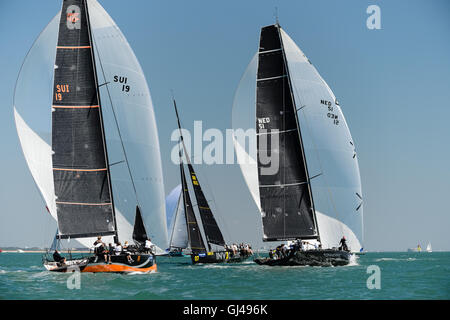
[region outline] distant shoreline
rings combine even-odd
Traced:
[[[44,250],[24,250],[20,251],[16,250],[2,250],[1,253],[45,253],[48,251]],[[81,251],[75,250],[77,251],[71,251],[71,253],[90,253],[90,251]],[[69,253],[66,251],[60,251],[62,254],[67,253]]]

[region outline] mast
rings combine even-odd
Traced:
[[[190,161],[185,144],[183,139],[180,122],[175,99],[174,100],[174,106],[177,118],[177,121],[180,132],[180,138],[183,145],[184,152],[186,156],[187,162],[188,167],[194,191],[195,196],[197,201],[198,208],[207,241],[209,251],[211,251],[211,243],[222,246],[225,246],[225,242],[222,234],[214,217],[204,194],[202,190],[196,174]]]
[[[315,212],[315,206],[312,192],[311,181],[308,169],[307,160],[305,154],[303,140],[297,112],[294,112],[295,117],[298,131],[302,156],[305,167],[306,175],[308,186],[308,191],[312,206],[312,213],[314,220],[315,229],[317,233],[317,239],[320,243],[320,235],[318,226],[317,219]],[[286,56],[282,37],[280,33],[281,26],[279,24],[277,15],[276,23],[282,51],[283,59],[286,70],[289,85],[291,100],[295,110],[298,110],[295,102],[294,95],[292,89],[293,88],[290,74]]]
[[[58,222],[59,238],[77,238],[107,235],[115,235],[115,241],[118,241],[109,167],[98,86],[86,0],[65,0],[62,5],[54,75],[54,91],[52,109],[52,149],[53,175],[55,188]]]
[[[256,123],[258,146],[258,177],[264,237],[262,241],[280,241],[298,239],[314,239],[318,238],[312,199],[302,140],[296,115],[296,110],[293,98],[291,85],[278,24],[261,28],[258,62],[256,93]],[[261,151],[266,150],[273,156],[279,155],[278,169],[275,173],[266,171],[267,165],[261,162]],[[278,137],[279,146],[273,146]],[[265,143],[263,138],[267,138]]]

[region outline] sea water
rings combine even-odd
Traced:
[[[157,257],[158,272],[151,274],[112,274],[100,273],[94,274],[84,273],[78,274],[78,284],[73,278],[75,274],[55,273],[45,271],[39,253],[0,253],[0,299],[240,299],[416,299],[450,299],[450,252],[421,252],[417,253],[389,252],[369,253],[359,257],[348,266],[340,267],[279,267],[259,266],[251,260],[237,264],[192,265],[189,257]]]

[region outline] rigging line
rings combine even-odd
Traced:
[[[311,128],[309,123],[308,118],[304,110],[303,110],[306,105],[306,104],[301,103],[302,107],[297,110],[297,111],[302,110],[302,114],[306,124],[309,135],[314,146],[314,152],[315,154],[320,167],[321,173],[322,174],[324,173],[323,167],[320,158],[317,145],[314,139]],[[337,218],[340,216],[335,204],[333,197],[326,175],[323,175],[323,177],[325,181],[326,187],[327,185],[326,189],[328,192],[330,201]],[[302,100],[297,87],[293,81],[292,84],[300,103]],[[339,224],[339,225],[342,235],[344,231],[342,224]]]
[[[109,82],[106,82],[104,84],[106,88],[109,100],[110,100],[111,108],[115,122],[122,148],[125,160],[122,160],[122,162],[125,161],[130,177],[135,195],[137,204],[140,208],[140,203],[138,197],[134,180],[132,175],[131,170],[123,141],[121,132],[120,130],[118,121],[116,115],[113,102],[111,96],[108,85]],[[106,77],[101,59],[96,41],[92,44],[97,52],[98,61],[99,60],[102,73],[104,80],[106,81]],[[119,162],[118,162],[114,164],[121,163]],[[95,36],[94,39],[95,41]]]

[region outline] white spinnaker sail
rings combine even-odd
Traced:
[[[126,39],[112,19],[96,0],[88,0],[89,15],[96,59],[96,63],[108,150],[115,207],[124,217],[128,224],[134,225],[137,200],[140,207],[147,233],[155,244],[161,248],[167,248],[168,244],[161,159],[156,123],[150,94],[145,77],[139,63]],[[117,218],[120,239],[131,241],[131,229],[122,226],[119,218]]]
[[[172,190],[166,198],[166,208],[168,217],[169,243],[169,247],[183,248],[187,248],[189,239],[188,238],[186,220],[181,190],[181,184]]]
[[[17,131],[24,155],[28,166],[36,184],[43,198],[52,217],[56,220],[56,207],[54,189],[52,165],[52,151],[50,146],[37,134],[31,129],[23,119],[14,107],[14,114]]]
[[[338,246],[339,240],[344,234],[351,251],[359,251],[363,240],[363,216],[361,184],[358,162],[355,151],[354,143],[345,119],[333,93],[314,67],[290,37],[280,28],[281,35],[289,70],[294,97],[298,111],[297,111],[308,168],[309,176],[314,177],[311,181],[314,202],[321,241],[324,248]]]
[[[56,208],[53,179],[51,140],[51,115],[53,72],[56,50],[56,45],[60,14],[58,13],[43,30],[33,44],[26,56],[20,70],[15,87],[14,98],[14,115],[17,131],[24,156],[27,164],[35,182],[48,209],[53,218],[56,219]]]
[[[234,97],[232,112],[232,125],[234,132],[233,139],[237,160],[252,197],[260,212],[261,210],[258,176],[257,154],[256,143],[257,143],[255,126],[256,102],[256,75],[258,64],[258,55],[255,54],[242,77]]]

